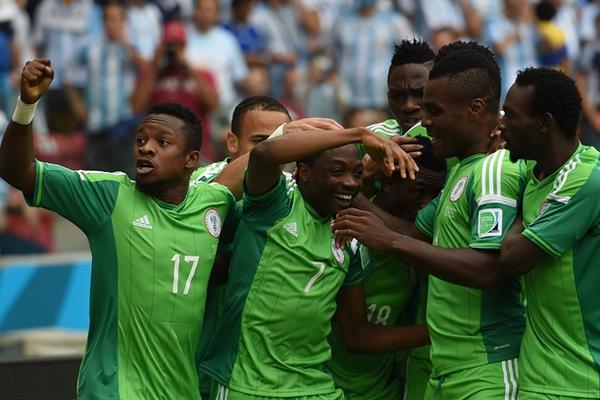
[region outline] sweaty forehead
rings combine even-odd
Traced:
[[[324,152],[319,156],[318,160],[324,163],[338,162],[342,162],[350,165],[352,164],[361,163],[361,159],[357,147],[353,144],[343,146],[328,150]]]
[[[144,118],[139,127],[138,130],[151,130],[158,131],[175,134],[183,128],[183,121],[176,117],[170,115],[162,114],[149,114]]]
[[[404,83],[408,83],[412,85],[419,83],[423,84],[428,80],[429,71],[424,65],[420,64],[411,63],[409,64],[405,64],[395,67],[390,74],[389,79],[389,86],[399,85]]]

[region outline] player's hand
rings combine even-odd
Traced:
[[[285,134],[301,132],[305,131],[326,130],[344,129],[337,121],[327,118],[304,118],[287,123],[284,128],[284,132]]]
[[[337,246],[347,242],[350,238],[354,238],[366,246],[371,250],[376,251],[384,251],[388,250],[393,238],[394,233],[387,227],[381,219],[371,212],[354,208],[349,208],[338,213],[332,224],[332,230],[335,236]]]
[[[499,117],[498,122],[490,134],[490,144],[488,148],[488,153],[491,154],[500,149],[504,149],[506,142],[501,136],[502,132],[502,117]]]
[[[402,178],[410,177],[410,179],[415,179],[415,174],[418,170],[418,166],[411,156],[406,153],[399,145],[392,141],[382,138],[366,128],[362,138],[362,143],[365,149],[372,159],[382,165],[382,170],[386,176],[391,176],[396,169]]]
[[[35,59],[32,61],[28,61],[23,68],[21,75],[20,88],[20,95],[23,102],[27,104],[32,104],[39,100],[47,91],[54,76],[54,72],[51,67],[51,63],[49,59]]]
[[[422,145],[418,144],[418,140],[414,137],[396,135],[391,137],[391,140],[396,143],[407,153],[413,158],[417,158],[422,155],[421,151],[423,147]]]

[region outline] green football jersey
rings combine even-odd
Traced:
[[[331,322],[336,306],[336,296],[341,286],[358,284],[368,272],[368,265],[363,268],[358,254],[352,256],[348,249],[336,249],[330,225],[332,218],[322,218],[303,198],[294,180],[282,174],[279,182],[268,192],[256,198],[245,193],[241,222],[236,233],[223,317],[207,349],[208,353],[200,369],[225,387],[245,394],[272,397],[287,397],[326,394],[335,391],[333,380],[325,365],[331,353],[327,338],[331,330]]]
[[[420,325],[426,324],[426,311],[428,291],[428,282],[429,278],[428,274],[421,270],[417,272],[417,300],[415,305],[414,316],[415,316],[414,323]],[[411,349],[409,354],[411,358],[430,359],[430,345]],[[408,367],[410,369],[410,363]]]
[[[216,177],[225,167],[231,160],[230,156],[223,160],[219,161],[213,163],[197,169],[193,172],[190,178],[190,182],[199,181],[208,182],[212,182]]]
[[[450,283],[430,275],[429,280],[427,308],[427,322],[431,339],[431,358],[434,370],[432,376],[440,376],[464,369],[517,357],[524,328],[524,310],[519,298],[520,284],[518,279],[507,279],[497,290],[479,290]],[[434,246],[453,249],[464,248],[498,250],[505,234],[516,218],[525,186],[525,166],[523,162],[511,163],[508,150],[500,150],[490,155],[476,154],[463,160],[450,171],[442,193],[418,213],[416,227],[433,241]]]
[[[199,399],[198,384],[194,358],[201,331],[207,285],[221,234],[225,235],[230,218],[234,214],[235,200],[224,186],[201,183],[190,185],[186,198],[178,205],[167,204],[136,189],[136,185],[125,174],[88,171],[73,171],[57,165],[36,162],[36,186],[29,203],[55,211],[74,223],[87,235],[92,254],[92,268],[88,340],[78,379],[78,398],[113,399]]]
[[[343,390],[347,399],[382,400],[400,399],[402,395],[402,383],[399,376],[398,354],[394,353],[366,354],[352,354],[347,351],[340,332],[334,324],[329,340],[332,350],[332,357],[328,364],[333,375],[336,386]],[[393,254],[373,253],[372,270],[362,283],[364,290],[367,307],[367,316],[370,323],[386,326],[400,324],[400,320],[415,289],[415,282],[414,271],[402,263]],[[369,251],[362,246],[360,250],[363,257],[370,257]]]
[[[523,202],[524,236],[549,255],[523,278],[527,301],[527,322],[521,350],[519,387],[526,391],[585,398],[600,399],[600,297],[598,293],[600,278],[600,154],[595,148],[582,145],[558,171],[540,181],[531,173],[526,189]]]

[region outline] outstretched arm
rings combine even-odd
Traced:
[[[366,313],[366,304],[362,285],[342,288],[337,297],[338,307],[334,319],[341,332],[346,348],[353,353],[373,353],[392,352],[425,345],[429,343],[429,338],[426,326],[382,326],[369,323]]]
[[[49,59],[36,59],[26,63],[22,71],[20,87],[20,97],[14,114],[6,129],[0,148],[0,177],[16,188],[28,195],[33,192],[35,180],[35,161],[33,155],[33,134],[31,124],[35,110],[35,104],[47,90],[53,78],[54,73]]]
[[[393,253],[408,264],[423,268],[429,273],[449,282],[465,286],[484,289],[497,287],[503,279],[500,268],[500,258],[497,250],[480,250],[468,248],[458,249],[448,249],[437,247],[420,240],[394,232],[385,225],[382,220],[372,213],[364,211],[359,213],[344,213],[335,220],[332,227],[336,235],[341,235],[355,238],[371,250]]]
[[[413,179],[418,168],[413,159],[396,144],[388,140],[383,139],[371,131],[365,128],[331,130],[327,132],[319,131],[307,131],[300,134],[285,135],[260,143],[250,153],[247,174],[247,189],[251,195],[260,195],[269,190],[279,180],[280,170],[278,166],[304,158],[310,155],[352,143],[362,143],[367,151],[374,160],[382,164],[385,173],[389,175],[397,168],[403,177],[409,175]]]
[[[532,270],[535,266],[547,256],[545,252],[537,246],[530,240],[521,234],[523,230],[522,220],[518,218],[510,229],[502,243],[500,264],[502,273],[508,276],[519,276],[527,273]]]

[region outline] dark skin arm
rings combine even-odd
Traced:
[[[546,253],[527,238],[521,234],[523,227],[521,219],[518,219],[512,226],[503,241],[500,253],[500,266],[502,273],[508,276],[519,276],[529,272],[546,257],[548,257]]]
[[[372,324],[367,320],[364,292],[362,285],[352,287],[342,288],[337,297],[337,309],[334,320],[342,335],[346,348],[352,353],[380,353],[397,351],[429,344],[429,338],[426,326],[385,326]]]
[[[12,186],[20,190],[26,195],[33,194],[35,183],[35,162],[33,154],[33,134],[31,125],[21,125],[11,120],[6,128],[0,149],[0,176]],[[46,93],[54,75],[50,61],[46,59],[38,59],[27,62],[23,69],[21,76],[20,93],[22,101],[27,104],[33,104]]]
[[[500,267],[500,255],[498,251],[490,250],[480,250],[468,248],[456,249],[448,249],[437,247],[425,242],[390,230],[374,213],[361,211],[363,212],[347,213],[335,219],[332,228],[336,235],[340,235],[353,237],[374,251],[380,251],[393,253],[409,265],[414,265],[443,280],[464,286],[481,289],[488,289],[495,288],[502,282],[503,278]]]

